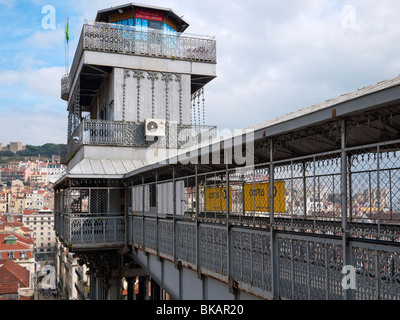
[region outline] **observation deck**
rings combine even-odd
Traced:
[[[82,55],[85,50],[97,52],[110,53],[115,53],[148,57],[168,58],[168,59],[216,64],[216,41],[214,37],[178,33],[178,32],[168,33],[159,30],[151,29],[144,30],[140,27],[129,26],[110,23],[92,22],[85,22],[83,27],[69,75],[62,78],[62,88],[61,96],[63,100],[68,101],[69,91],[73,86]]]

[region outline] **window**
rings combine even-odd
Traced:
[[[152,29],[156,29],[161,30],[163,26],[163,22],[159,21],[148,20],[148,27]]]
[[[9,253],[9,258],[12,259],[14,258],[14,253],[15,252],[11,251]]]

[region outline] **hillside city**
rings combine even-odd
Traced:
[[[35,156],[17,156],[22,152],[34,146],[25,146],[20,142],[11,142],[6,146],[0,145],[0,300],[88,300],[90,284],[86,265],[80,266],[77,258],[60,243],[55,233],[54,216],[54,193],[53,184],[65,174],[66,166],[60,163],[60,154],[53,154],[50,158],[39,154]],[[121,295],[127,297],[127,285],[125,281]],[[135,283],[135,293],[138,293],[138,283]]]
[[[29,300],[38,298],[37,277],[45,266],[54,266],[56,239],[54,228],[54,192],[50,186],[65,173],[65,167],[59,162],[59,156],[54,156],[50,159],[45,157],[29,157],[25,160],[12,160],[17,153],[27,149],[21,142],[12,142],[7,146],[0,145],[2,154],[0,168],[0,300]]]
[[[80,289],[76,289],[74,285],[65,280],[68,272],[61,275],[57,272],[56,259],[57,251],[59,247],[54,228],[54,191],[51,186],[65,173],[66,167],[60,163],[60,155],[54,155],[50,158],[39,155],[35,157],[24,157],[26,160],[8,160],[16,157],[0,157],[0,220],[0,300],[34,300],[62,298],[69,299],[78,298],[78,290],[82,290],[79,297],[85,299],[85,287],[86,283],[84,271],[77,263],[75,259],[67,253],[63,253],[62,261],[66,262],[66,267],[73,276],[74,280],[80,283]],[[11,142],[7,147],[0,146],[0,150],[4,152],[11,152],[15,154],[26,149],[21,142]]]

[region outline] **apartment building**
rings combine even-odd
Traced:
[[[46,185],[48,181],[47,179],[48,177],[47,173],[43,173],[39,172],[37,173],[33,173],[30,178],[30,181],[31,185]]]
[[[12,167],[8,167],[3,169],[1,173],[2,181],[2,182],[10,185],[12,181],[16,179],[24,181],[24,183],[28,183],[29,180],[32,173],[30,167],[22,168],[17,167],[17,168]]]
[[[46,194],[46,190],[28,190],[26,194],[26,210],[39,210],[43,208],[44,204],[44,198]]]
[[[54,260],[55,254],[56,240],[54,228],[54,213],[49,209],[43,209],[38,211],[32,210],[24,210],[22,221],[25,227],[33,230],[33,235],[35,243],[36,253],[36,260]]]

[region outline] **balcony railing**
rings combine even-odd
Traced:
[[[151,29],[145,29],[137,27],[127,26],[107,23],[93,22],[86,22],[83,26],[82,32],[77,47],[70,73],[72,76],[70,79],[70,85],[73,80],[81,56],[84,50],[130,54],[184,60],[199,61],[212,63],[216,63],[216,42],[215,37],[191,35],[179,33],[170,34],[162,31]]]
[[[83,145],[102,146],[120,146],[143,147],[149,146],[149,142],[146,141],[144,123],[98,120],[93,120],[83,120],[75,130],[69,140],[67,146],[67,151],[65,155],[66,159],[61,159],[64,164],[71,155]],[[217,136],[217,129],[215,126],[197,125],[187,125],[168,123],[166,126],[165,136],[160,138],[157,142],[157,147],[164,148],[181,149],[191,147],[197,144],[210,141]]]
[[[63,239],[65,243],[75,248],[92,246],[97,247],[116,246],[124,244],[125,238],[125,220],[124,216],[86,217],[72,217],[66,214],[56,214],[56,229],[59,237]]]
[[[125,238],[125,220],[122,201],[119,194],[124,190],[120,188],[91,188],[73,188],[60,191],[56,194],[55,209],[55,228],[59,237],[67,244],[75,248],[100,247],[115,247],[124,244]]]
[[[65,74],[61,79],[61,99],[68,101],[69,93],[70,89],[69,84],[69,74]]]

